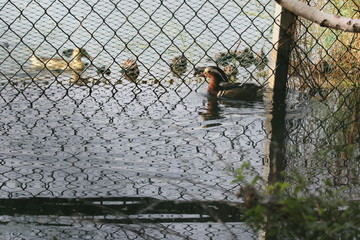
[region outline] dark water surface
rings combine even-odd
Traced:
[[[214,185],[213,181],[223,178],[224,184],[230,189],[232,179],[231,172],[245,158],[260,167],[262,163],[264,143],[264,103],[260,102],[248,103],[215,101],[206,97],[201,88],[196,92],[191,92],[182,100],[172,92],[164,93],[159,101],[153,91],[154,86],[146,84],[137,85],[130,83],[114,85],[118,91],[114,94],[112,85],[93,86],[90,94],[88,87],[74,85],[65,98],[57,100],[65,85],[60,84],[46,85],[46,93],[30,106],[24,96],[18,96],[11,103],[2,106],[2,146],[3,172],[11,171],[8,178],[4,173],[4,184],[1,193],[2,197],[58,196],[67,197],[90,197],[114,195],[125,196],[139,195],[149,197],[163,197],[167,199],[187,199],[192,198],[177,189],[182,188],[194,197],[201,199],[233,198],[233,193],[224,194],[222,189],[211,191],[211,194],[201,191],[202,186],[198,189],[198,185]],[[180,96],[182,89],[186,91],[188,87],[180,87],[177,92]],[[168,181],[175,181],[177,186],[169,185]],[[133,94],[137,87],[141,88],[141,92]],[[23,186],[23,191],[19,191],[16,186]],[[35,88],[33,93],[38,97]],[[197,87],[200,84],[190,84]]]
[[[234,177],[232,171],[237,168],[245,161],[250,161],[260,172],[263,166],[265,137],[264,130],[265,111],[263,102],[255,102],[251,103],[218,101],[207,97],[205,93],[206,84],[194,77],[187,87],[180,82],[173,82],[159,98],[154,91],[156,84],[143,83],[138,85],[128,82],[87,86],[72,85],[69,89],[69,79],[59,80],[60,83],[48,84],[47,80],[51,76],[43,76],[35,80],[37,85],[32,86],[31,80],[21,95],[10,89],[14,86],[2,85],[10,91],[5,91],[3,97],[12,101],[8,104],[3,102],[1,108],[2,123],[1,128],[1,185],[0,197],[6,199],[38,197],[51,206],[51,198],[113,198],[113,202],[126,201],[122,198],[131,197],[140,200],[145,197],[163,200],[219,200],[240,201],[234,196],[239,187],[233,183]],[[38,217],[21,219],[4,216],[2,221],[8,225],[14,221],[28,225],[39,221]],[[78,228],[77,223],[83,224],[83,220],[72,220],[76,222],[64,228],[71,232]],[[16,85],[18,89],[27,84],[22,78]],[[114,231],[110,228],[101,231],[99,237],[96,233],[94,238],[101,238],[104,231]],[[61,224],[62,219],[55,219],[55,225]],[[46,88],[46,94],[41,94],[41,87]],[[14,231],[6,227],[4,233]],[[198,89],[198,91],[189,91],[189,87]],[[88,222],[91,229],[94,223]],[[89,231],[85,225],[83,231]],[[35,101],[30,105],[29,100]]]

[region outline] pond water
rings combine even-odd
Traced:
[[[17,215],[7,214],[1,217],[3,236],[10,239],[21,237],[39,239],[51,237],[81,239],[91,236],[95,239],[106,239],[121,238],[129,234],[139,235],[141,231],[161,239],[163,230],[169,228],[173,230],[165,234],[166,238],[178,239],[173,231],[183,236],[189,234],[194,238],[205,236],[237,238],[254,239],[254,234],[242,223],[202,223],[204,216],[188,212],[188,207],[179,206],[173,215],[162,211],[157,214],[140,214],[148,205],[141,205],[132,213],[140,219],[153,219],[154,223],[123,224],[123,211],[136,203],[144,202],[144,198],[175,201],[193,200],[242,202],[235,196],[240,187],[234,181],[233,171],[247,161],[265,178],[268,173],[268,146],[269,102],[266,98],[262,101],[250,102],[215,100],[205,94],[207,84],[201,79],[194,77],[187,82],[177,79],[167,85],[161,92],[156,90],[159,84],[150,82],[135,83],[101,78],[97,79],[96,84],[89,83],[77,85],[71,82],[71,75],[65,72],[52,83],[48,82],[55,78],[45,72],[34,78],[14,78],[11,85],[3,81],[2,101],[1,106],[1,180],[0,199],[26,199],[19,202],[3,202],[4,206],[13,206]],[[288,94],[286,146],[287,150],[286,171],[298,170],[314,183],[314,189],[320,188],[323,180],[333,180],[340,188],[357,181],[358,164],[355,160],[358,154],[355,141],[353,150],[347,153],[351,155],[339,157],[344,151],[330,151],[331,146],[342,143],[351,135],[347,134],[331,139],[327,136],[330,129],[337,128],[329,123],[334,112],[343,117],[343,124],[350,127],[354,123],[351,117],[342,113],[344,105],[349,110],[352,99],[350,94],[346,104],[341,104],[330,97],[325,102],[295,91]],[[101,209],[116,205],[123,210],[110,214],[92,214],[84,210],[83,214],[89,218],[65,214],[67,205],[79,210],[77,204],[52,202],[52,199],[83,199],[87,209],[98,205],[93,202],[102,202]],[[351,198],[359,195],[356,188],[349,192]],[[42,202],[30,203],[33,197],[40,198]],[[347,129],[343,128],[334,132],[338,135]],[[335,112],[330,103],[339,105]],[[23,210],[19,209],[21,205],[28,206]],[[171,223],[175,218],[180,223]]]
[[[286,171],[299,170],[319,188],[323,180],[333,179],[340,187],[358,180],[359,165],[355,160],[359,153],[356,140],[357,93],[334,91],[323,99],[295,90],[289,90],[286,106],[273,106],[271,100],[248,102],[213,99],[206,95],[206,80],[193,76],[193,67],[214,64],[210,57],[225,49],[236,49],[241,35],[240,50],[249,45],[255,53],[264,48],[267,53],[271,50],[270,37],[272,21],[270,17],[274,5],[266,1],[245,3],[240,1],[188,1],[184,2],[172,1],[157,3],[150,1],[129,2],[101,1],[13,1],[0,4],[2,19],[0,31],[0,113],[1,117],[0,178],[0,198],[5,214],[0,216],[0,238],[13,239],[134,239],[138,236],[147,239],[151,236],[161,239],[222,239],[256,239],[256,235],[238,219],[236,214],[227,214],[234,210],[231,206],[215,205],[224,201],[238,203],[242,201],[235,196],[240,186],[234,181],[234,170],[247,161],[262,177],[269,175],[269,126],[274,108],[283,107],[286,111],[284,143],[286,148],[284,166]],[[39,56],[54,56],[73,46],[85,47],[93,58],[92,65],[81,74],[82,79],[75,81],[71,72],[53,72],[31,69],[29,59],[34,50]],[[136,82],[127,81],[120,73],[120,62],[127,58],[136,58],[140,68],[140,75]],[[169,70],[168,61],[183,51],[191,64],[181,78],[174,77]],[[195,200],[226,213],[229,223],[216,223],[216,218],[198,206],[195,210],[182,204],[186,200]],[[266,78],[259,78],[253,65],[249,69],[239,68],[238,81],[265,82]],[[112,73],[108,76],[97,75],[95,66],[109,66]],[[334,145],[353,147],[345,151],[332,151]],[[351,197],[358,195],[358,189],[353,189]],[[355,132],[352,142],[349,128]],[[248,13],[239,15],[234,9]],[[340,161],[331,161],[341,155]]]
[[[3,145],[2,158],[5,163],[3,172],[10,171],[11,178],[4,175],[1,197],[59,196],[66,197],[127,196],[136,195],[169,199],[187,199],[192,198],[203,199],[234,198],[233,192],[224,193],[223,189],[213,190],[210,195],[206,189],[221,179],[227,188],[231,188],[232,175],[231,170],[237,168],[245,158],[258,166],[262,165],[264,142],[264,102],[246,103],[229,103],[208,99],[202,90],[187,92],[187,96],[182,99],[172,91],[165,93],[158,99],[154,91],[154,86],[145,84],[136,85],[131,83],[110,85],[95,85],[91,87],[74,85],[67,92],[67,96],[61,99],[66,83],[49,85],[43,84],[37,79],[37,86],[47,88],[45,93],[39,98],[40,92],[35,89],[26,89],[38,98],[31,107],[24,96],[17,96],[11,103],[2,106]],[[182,87],[177,89],[177,94],[181,95],[187,88]],[[191,83],[190,87],[198,87],[199,83]],[[19,191],[18,186],[23,186],[25,191]],[[22,177],[14,179],[13,173]],[[9,90],[5,92],[13,96]]]
[[[89,86],[69,85],[69,75],[64,74],[64,78],[53,84],[47,83],[51,76],[44,74],[36,78],[36,85],[31,84],[32,79],[23,78],[11,86],[1,85],[9,90],[3,92],[3,98],[12,100],[10,104],[1,103],[2,124],[1,147],[1,198],[26,198],[30,197],[53,198],[114,198],[118,201],[125,197],[148,197],[167,200],[219,200],[240,201],[234,196],[238,189],[232,171],[237,168],[245,161],[249,161],[261,172],[263,164],[265,143],[264,125],[265,115],[264,102],[230,102],[218,101],[207,97],[205,93],[206,84],[195,77],[186,86],[182,81],[173,83],[159,97],[154,89],[156,85],[144,83],[138,85],[128,82],[109,84],[105,83]],[[4,218],[4,222],[25,222],[30,226],[39,219],[11,220]],[[15,89],[27,87],[20,96]],[[76,224],[66,230],[72,232],[77,228]],[[199,90],[189,92],[189,87]],[[33,103],[29,104],[29,99],[34,99]],[[40,88],[47,89],[44,94]]]

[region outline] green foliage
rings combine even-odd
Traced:
[[[285,181],[269,184],[259,181],[259,176],[254,176],[253,180],[247,181],[244,173],[250,169],[248,162],[235,171],[241,177],[237,178],[242,186],[240,195],[244,200],[244,213],[247,224],[255,230],[263,230],[266,234],[266,239],[321,239],[327,240],[332,239],[351,240],[360,238],[360,206],[358,200],[345,199],[343,196],[346,189],[336,189],[329,181],[325,181],[324,186],[320,189],[309,189],[307,181],[299,173],[283,174]]]

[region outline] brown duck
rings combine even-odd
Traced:
[[[220,98],[232,99],[237,100],[255,100],[261,98],[263,92],[264,86],[260,86],[252,83],[246,83],[242,84],[236,83],[227,83],[229,81],[226,75],[222,69],[218,67],[214,66],[209,66],[204,69],[202,76],[209,78],[209,83],[207,91],[211,95]],[[226,82],[225,84],[221,84],[222,82]]]
[[[82,61],[83,56],[84,57],[88,59],[92,59],[91,57],[85,49],[81,48],[76,48],[72,50],[71,55],[70,54],[71,59],[68,61],[62,58],[51,58],[41,57],[34,55],[32,55],[30,59],[32,63],[32,67],[37,68],[45,68],[49,70],[73,70],[75,71],[82,70],[88,65]]]

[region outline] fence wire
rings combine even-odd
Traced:
[[[307,96],[308,100],[296,106],[301,109],[308,109],[311,104],[312,114],[308,115],[304,112],[301,120],[290,117],[288,129],[289,133],[288,145],[289,153],[290,169],[303,169],[303,174],[313,181],[316,189],[320,187],[316,183],[328,180],[338,187],[348,186],[358,182],[359,168],[359,119],[359,67],[359,47],[358,34],[339,31],[323,28],[304,19],[296,19],[293,30],[294,42],[291,57],[288,87],[292,89],[301,90],[298,94]],[[317,1],[310,4],[322,10],[334,14],[354,18],[359,18],[359,4],[355,1],[340,2],[336,1]],[[359,189],[355,188],[349,195],[353,197],[359,194]],[[318,164],[324,164],[325,168],[319,171]],[[316,100],[316,104],[311,103]]]
[[[1,216],[1,237],[8,239],[201,239],[256,239],[258,234],[241,222],[241,214],[236,214],[232,204],[242,202],[235,195],[240,186],[234,180],[233,170],[248,161],[262,176],[266,170],[268,138],[269,100],[250,102],[238,102],[209,98],[206,94],[207,81],[198,75],[205,66],[216,65],[224,69],[232,81],[266,84],[276,69],[269,68],[270,55],[275,45],[272,35],[275,22],[275,1],[266,0],[254,1],[155,1],[35,0],[8,0],[0,3],[0,105],[1,125],[0,170],[1,174],[0,197],[6,213]],[[359,197],[359,189],[351,186],[359,180],[359,116],[360,104],[358,79],[359,67],[358,35],[321,28],[299,17],[293,24],[293,38],[287,94],[286,137],[286,171],[300,170],[312,183],[315,190],[320,188],[325,180],[331,180],[338,186],[350,186],[349,198]],[[325,11],[359,19],[359,7],[354,0],[341,3],[330,1],[308,3]]]

